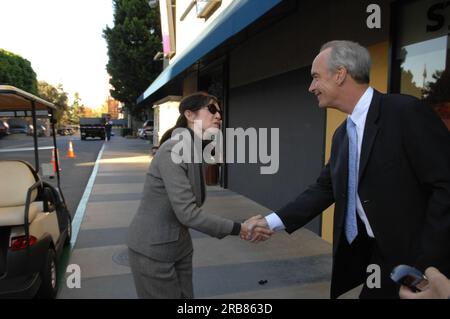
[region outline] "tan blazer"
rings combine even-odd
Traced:
[[[201,164],[187,163],[176,164],[170,156],[180,157],[171,150],[177,142],[169,140],[162,144],[153,159],[147,174],[140,205],[136,214],[129,228],[127,244],[133,250],[150,258],[166,262],[175,261],[192,252],[192,241],[188,229],[189,227],[217,238],[222,238],[231,233],[234,225],[233,221],[205,213],[201,207],[205,199],[204,182]]]

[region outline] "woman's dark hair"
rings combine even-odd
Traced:
[[[179,107],[180,116],[178,118],[174,127],[171,128],[165,132],[161,139],[160,144],[161,145],[166,141],[171,138],[172,133],[175,129],[180,128],[188,128],[188,123],[186,118],[183,113],[187,110],[194,112],[206,106],[213,100],[218,103],[218,99],[216,97],[205,92],[197,92],[183,98],[180,102]]]

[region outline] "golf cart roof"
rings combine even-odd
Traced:
[[[56,110],[56,106],[54,104],[44,100],[34,95],[17,88],[13,86],[5,85],[0,85],[0,111],[26,111],[32,109],[32,104],[29,102],[34,102],[35,104],[36,110],[45,110],[52,109]]]

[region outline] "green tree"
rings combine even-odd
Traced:
[[[428,82],[424,91],[425,99],[428,102],[432,104],[445,103],[450,102],[450,68],[446,69],[448,70],[442,71],[444,70],[437,71],[432,75],[433,81]]]
[[[0,49],[0,84],[11,85],[26,91],[33,94],[38,94],[37,81],[36,74],[33,69],[30,62],[20,56],[8,51]]]
[[[58,84],[56,87],[44,81],[38,81],[38,93],[40,97],[56,105],[57,106],[56,117],[58,123],[68,123],[68,117],[67,113],[69,109],[68,102],[68,95],[64,90],[62,84]]]
[[[74,94],[74,99],[68,110],[68,122],[73,125],[78,125],[79,123],[79,118],[83,116],[85,108],[84,104],[83,104],[79,94],[80,93],[76,92]]]
[[[424,100],[431,106],[445,122],[450,131],[449,121],[450,117],[450,69],[448,66],[447,69],[443,71],[437,71],[432,75],[434,82],[428,82],[426,87],[424,91],[425,98]]]
[[[413,80],[413,75],[411,71],[409,70],[405,70],[401,67],[401,93],[411,95],[421,99],[423,93],[421,88],[417,86]]]
[[[136,104],[137,99],[154,80],[158,76],[162,69],[162,65],[161,61],[153,61],[153,58],[157,52],[162,51],[162,44],[161,40],[159,8],[150,8],[147,0],[113,0],[114,10],[114,26],[111,28],[107,26],[103,31],[103,35],[107,43],[109,60],[107,66],[107,70],[111,77],[110,82],[112,88],[110,92],[113,98],[123,103],[133,116],[139,115],[140,111]]]

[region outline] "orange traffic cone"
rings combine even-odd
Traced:
[[[69,148],[67,153],[67,157],[70,158],[75,158],[75,154],[73,148],[72,142],[70,139],[69,144]]]
[[[56,174],[56,166],[55,151],[56,150],[52,149],[52,156],[51,163],[53,167],[53,170]],[[60,172],[61,170],[61,169],[60,165],[58,165],[59,169]]]

